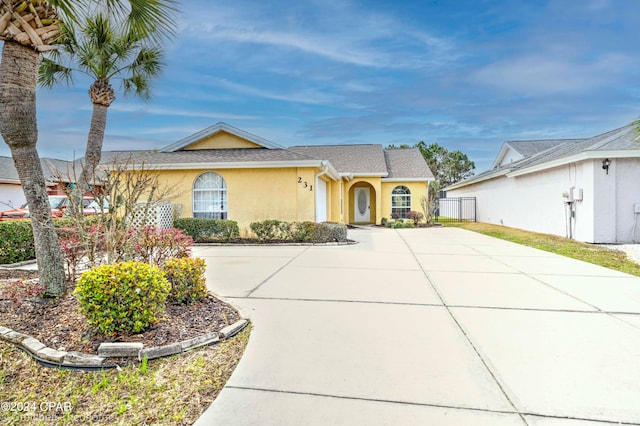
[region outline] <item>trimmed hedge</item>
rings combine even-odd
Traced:
[[[409,220],[405,220],[407,221],[400,219],[393,221],[391,221],[386,223],[386,226],[393,229],[402,228],[414,228],[414,222]]]
[[[0,221],[0,264],[9,264],[36,259],[34,238],[30,220],[9,220],[5,221]],[[58,231],[62,228],[67,228],[73,225],[73,220],[68,218],[57,218],[53,220],[54,225]],[[86,218],[88,225],[96,221],[90,218]]]
[[[32,228],[30,220],[11,220],[7,221],[0,221],[0,264],[9,264],[35,259],[35,247]]]
[[[339,242],[347,240],[347,229],[344,224],[303,222],[286,222],[275,220],[267,220],[263,221],[250,223],[250,228],[260,241],[288,241],[317,243],[330,242]],[[35,259],[35,248],[30,220],[0,221],[0,264],[8,264]],[[239,237],[239,229],[236,221],[221,219],[181,218],[174,221],[174,227],[188,235],[196,242],[229,241]],[[72,223],[71,219],[54,219],[54,224],[58,229],[69,227]]]
[[[266,220],[258,222],[252,222],[250,225],[250,229],[260,241],[283,240],[289,239],[291,230],[292,223],[288,222],[284,222],[277,220]]]
[[[239,237],[239,230],[237,222],[232,220],[222,219],[186,218],[174,219],[173,227],[181,230],[193,238],[194,242],[201,242],[222,241],[226,242]]]
[[[258,239],[262,241],[288,241],[314,243],[341,242],[347,240],[347,228],[345,224],[327,223],[317,223],[308,221],[304,222],[284,222],[276,220],[267,220],[251,223],[250,227]]]
[[[80,312],[84,314],[90,326],[94,329],[106,335],[111,335],[119,333],[138,333],[160,320],[165,308],[165,303],[171,289],[171,285],[165,277],[165,273],[155,266],[137,262],[125,262],[121,263],[101,265],[83,273],[78,281],[74,292],[77,296],[80,307]]]

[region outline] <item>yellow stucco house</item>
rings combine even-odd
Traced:
[[[158,171],[161,179],[167,183],[180,183],[179,195],[171,202],[180,205],[181,217],[221,218],[236,220],[241,229],[247,229],[251,222],[272,219],[287,221],[323,221],[357,224],[377,224],[384,217],[390,218],[393,212],[403,218],[410,210],[421,211],[420,200],[425,195],[428,182],[434,178],[418,149],[387,149],[375,144],[305,146],[284,147],[224,123],[219,123],[156,151],[113,151],[103,153],[103,162],[111,161],[115,158],[130,157],[135,162],[144,162],[145,169]]]

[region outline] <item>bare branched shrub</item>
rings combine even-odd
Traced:
[[[156,171],[146,169],[144,162],[138,163],[134,162],[131,156],[123,159],[116,159],[100,169],[104,171],[104,180],[100,190],[96,191],[95,197],[101,205],[108,205],[108,211],[104,215],[99,215],[105,228],[105,235],[106,257],[108,263],[131,260],[135,258],[136,242],[131,240],[131,228],[137,215],[142,215],[143,222],[147,221],[159,203],[164,203],[170,201],[178,194],[177,183],[169,185],[160,183],[160,174]]]
[[[89,215],[85,215],[86,206],[82,205],[83,197],[78,198],[75,185],[68,185],[66,190],[69,204],[67,218],[64,222],[65,227],[72,228],[72,232],[67,228],[66,233],[74,236],[74,243],[83,245],[81,251],[89,268],[100,264],[134,260],[137,256],[138,245],[135,236],[139,235],[134,228],[136,217],[143,227],[159,204],[171,201],[178,193],[177,187],[179,182],[172,184],[162,184],[158,171],[148,170],[143,162],[136,162],[132,157],[116,158],[97,169],[91,180],[92,184],[88,189],[91,199]],[[65,176],[58,176],[59,181],[77,182],[74,168]],[[76,271],[77,266],[68,269]]]
[[[435,181],[433,181],[428,184],[427,189],[427,195],[421,197],[420,202],[421,208],[424,214],[425,221],[429,225],[433,224],[433,220],[434,212],[436,207],[437,199],[437,194],[440,188],[439,184]]]

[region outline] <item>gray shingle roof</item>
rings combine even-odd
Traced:
[[[166,152],[154,151],[103,151],[101,163],[106,164],[116,161],[123,162],[128,160],[138,163],[142,162],[155,165],[164,165],[226,163],[295,162],[313,160],[328,160],[339,173],[348,173],[356,175],[378,175],[384,177],[399,179],[403,178],[412,179],[433,179],[432,174],[418,149],[408,149],[384,150],[381,145],[365,144],[361,145],[339,145],[295,146],[285,149],[254,148],[250,149],[237,148],[233,149],[215,149]]]
[[[497,172],[503,171],[502,174],[545,164],[568,158],[583,153],[601,153],[608,156],[614,151],[624,151],[635,150],[640,151],[640,133],[637,129],[636,124],[632,123],[628,125],[590,138],[578,139],[521,141],[506,142],[523,155],[528,154],[525,158],[476,175],[454,186],[470,184],[484,179]]]
[[[63,160],[48,158],[41,158],[41,165],[43,172],[46,181],[51,183],[59,181],[59,180],[64,182],[72,180],[76,172],[73,171],[73,162]],[[0,156],[0,181],[12,183],[20,183],[19,177],[12,158],[10,157]],[[76,163],[76,169],[79,167]]]
[[[392,179],[402,178],[405,179],[433,179],[434,177],[419,149],[415,148],[409,149],[385,149],[384,154],[389,174],[387,178]]]
[[[635,125],[629,125],[624,127],[607,132],[588,139],[581,139],[565,140],[564,142],[530,157],[521,160],[511,165],[511,169],[520,169],[546,163],[585,152],[591,152],[619,150],[640,150],[640,135],[636,130]]]
[[[581,140],[582,139],[555,139],[551,140],[539,140],[517,141],[509,141],[505,143],[524,157],[529,157],[557,146],[564,143],[569,142]]]
[[[12,158],[8,157],[0,156],[0,182],[13,182],[18,183],[19,181],[18,175]]]
[[[624,150],[636,150],[640,149],[640,133],[636,128],[635,123],[616,130],[604,134],[592,139],[594,143],[591,145],[590,150],[597,151]]]
[[[186,167],[196,167],[200,164],[204,165],[231,163],[242,163],[230,167],[272,162],[281,163],[276,166],[282,166],[289,162],[308,162],[312,162],[329,161],[334,172],[364,176],[373,176],[418,179],[431,179],[432,174],[418,150],[406,149],[399,153],[385,154],[385,150],[378,144],[328,145],[296,146],[285,148],[224,123],[219,123],[159,150],[145,151],[103,151],[101,164],[112,163],[117,160],[121,162],[129,161],[138,164],[142,162],[151,165],[175,168]],[[238,136],[262,146],[264,148],[250,148],[183,150],[186,146],[223,131]]]
[[[368,174],[386,176],[388,172],[382,146],[377,144],[359,144],[357,145],[328,145],[306,146],[291,146],[289,150],[303,155],[318,159],[329,160],[336,170],[341,173]]]
[[[148,151],[111,151],[103,152],[101,163],[109,163],[115,160],[124,161],[130,159],[135,162],[144,162],[148,164],[160,165],[183,164],[214,163],[253,162],[292,161],[304,161],[312,158],[284,149],[278,149],[256,148],[248,149],[236,148],[234,149],[216,149],[181,151],[170,152]]]

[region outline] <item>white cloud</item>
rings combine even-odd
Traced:
[[[243,31],[237,28],[222,29],[217,28],[213,33],[211,37],[231,41],[273,45],[293,49],[327,58],[339,62],[362,66],[383,67],[387,65],[379,53],[365,50],[367,48],[354,48],[346,44],[338,43],[326,37],[320,38],[316,35],[310,35],[299,33],[294,33],[263,31]]]
[[[184,29],[191,41],[207,44],[221,41],[259,44],[292,50],[341,63],[365,67],[381,68],[412,69],[441,63],[455,56],[453,47],[449,41],[415,28],[391,16],[358,7],[348,2],[313,4],[313,16],[297,15],[286,7],[282,10],[268,8],[264,10],[239,4],[234,8],[227,5],[211,9],[216,13],[204,13],[188,17]]]
[[[109,109],[111,111],[129,113],[144,113],[144,114],[174,117],[176,116],[198,118],[210,118],[216,120],[247,120],[260,118],[259,116],[253,115],[235,114],[214,112],[202,111],[195,109],[191,110],[185,109],[154,107],[146,105],[130,104],[123,103],[119,104],[114,103]]]
[[[208,81],[216,86],[221,87],[240,93],[270,99],[291,102],[320,105],[321,104],[333,104],[341,99],[337,96],[312,89],[306,89],[298,91],[294,93],[282,93],[277,91],[267,90],[237,83],[225,79],[217,78],[212,78]]]
[[[284,32],[261,30],[244,31],[237,29],[222,30],[217,29],[212,37],[238,42],[253,43],[269,45],[296,50],[333,61],[357,66],[379,68],[413,69],[436,64],[446,60],[450,56],[444,51],[449,49],[447,43],[438,41],[434,42],[434,38],[424,34],[417,34],[400,31],[392,35],[385,30],[384,34],[368,32],[364,30],[353,33],[309,33],[304,31],[292,32]],[[395,45],[391,48],[385,48],[386,41]]]
[[[185,136],[190,135],[202,130],[204,126],[198,125],[184,125],[180,126],[167,126],[163,127],[157,126],[153,126],[138,130],[136,134],[147,135],[165,135],[170,134],[181,135]],[[182,137],[177,137],[176,140],[181,138]]]
[[[490,64],[482,68],[472,76],[475,81],[517,94],[530,96],[567,93],[574,92],[588,92],[600,87],[605,86],[620,72],[631,66],[634,61],[630,57],[618,54],[604,55],[594,60],[587,60],[576,58],[559,57],[552,54],[537,54],[508,59]]]

